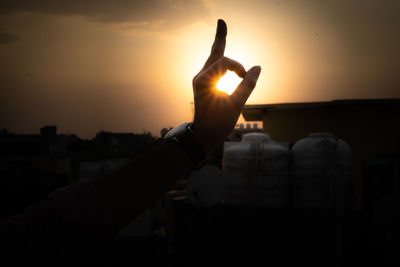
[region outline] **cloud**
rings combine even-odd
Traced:
[[[0,30],[0,45],[5,45],[13,43],[18,41],[19,39],[19,37],[13,34],[5,33],[7,32],[1,32]]]
[[[89,0],[85,1],[79,0],[38,0],[34,1],[30,0],[10,0],[0,5],[0,14],[9,15],[19,12],[38,12],[61,15],[81,15],[92,21],[104,23],[131,23],[139,27],[176,27],[183,26],[203,18],[207,15],[208,9],[203,1],[193,0],[116,0],[112,1],[106,0]]]

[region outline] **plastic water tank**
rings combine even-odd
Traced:
[[[258,133],[250,133],[244,134],[242,138],[242,142],[267,142],[271,141],[271,139],[269,135],[265,133],[260,133],[256,132]]]
[[[224,203],[231,205],[249,206],[270,207],[277,208],[286,206],[288,202],[288,172],[290,156],[290,151],[279,145],[273,143],[267,134],[257,133],[250,133],[243,136],[242,141],[235,144],[230,144],[224,147],[223,166],[226,188],[225,187]]]
[[[342,212],[351,205],[351,201],[352,179],[351,174],[352,156],[351,149],[345,141],[337,138],[332,134],[326,133],[312,133],[307,138],[299,140],[292,148],[292,167],[291,178],[293,194],[293,206],[296,208],[313,208],[327,210],[335,210]]]

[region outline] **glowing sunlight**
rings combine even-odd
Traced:
[[[218,84],[217,82],[216,89],[217,89],[226,93],[230,95],[231,94],[233,93],[236,88],[242,80],[242,79],[233,72],[231,71],[227,71],[227,73],[219,79]]]

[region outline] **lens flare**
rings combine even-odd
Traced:
[[[217,90],[222,91],[230,95],[231,94],[235,91],[236,88],[242,80],[242,79],[233,72],[231,71],[227,71],[227,72],[225,75],[221,77],[217,83],[216,88]]]

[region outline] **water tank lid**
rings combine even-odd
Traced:
[[[259,142],[270,141],[271,139],[269,135],[265,133],[253,132],[255,133],[250,133],[244,134],[242,138],[242,142]]]
[[[308,137],[313,138],[336,138],[334,134],[330,133],[320,132],[316,133],[310,133],[308,136]]]

